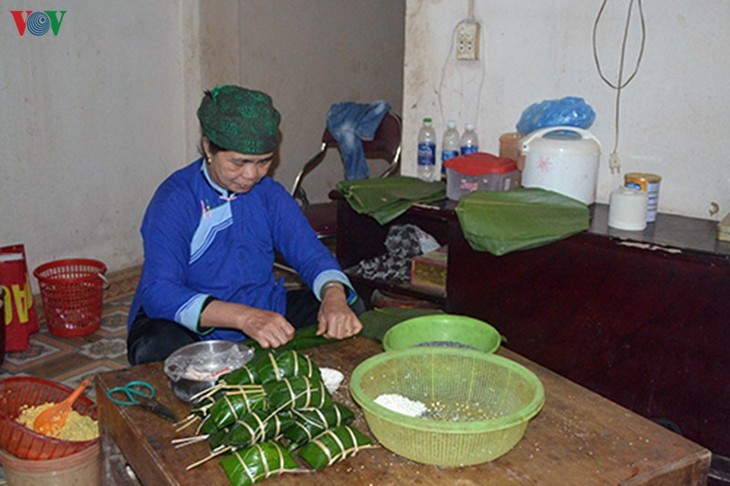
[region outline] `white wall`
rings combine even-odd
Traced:
[[[88,257],[103,260],[112,270],[141,262],[139,226],[146,203],[159,182],[185,159],[184,58],[182,29],[183,11],[177,2],[152,2],[133,0],[123,2],[61,1],[52,2],[6,1],[0,14],[0,142],[4,154],[0,162],[0,244],[25,243],[30,271],[44,261],[68,257]],[[28,31],[21,38],[8,10],[67,10],[57,35],[32,36]]]
[[[468,14],[469,2],[449,0],[407,0],[404,88],[404,174],[415,175],[417,129],[423,116],[432,116],[439,134],[444,132],[446,119],[457,119],[462,130],[465,122],[476,121],[482,150],[497,153],[499,135],[513,130],[523,110],[534,102],[568,96],[582,96],[595,110],[598,118],[590,129],[604,145],[599,175],[598,201],[607,202],[611,190],[622,182],[622,175],[611,175],[607,159],[614,143],[614,114],[615,92],[602,82],[594,64],[591,36],[601,1],[555,0],[473,0],[475,17],[481,23],[482,53],[480,62],[456,61],[451,44],[453,28]],[[622,92],[619,154],[624,172],[636,171],[655,173],[663,176],[659,201],[659,211],[718,220],[730,211],[730,174],[723,150],[730,138],[726,128],[730,125],[730,67],[728,52],[730,48],[730,2],[719,0],[684,1],[666,0],[659,2],[643,2],[647,33],[645,53],[636,78]],[[606,77],[615,81],[628,0],[609,2],[598,29],[598,51]],[[639,17],[634,10],[625,70],[633,70],[638,51]],[[714,202],[720,210],[712,212]],[[443,113],[438,101],[441,94]]]
[[[350,101],[368,103],[380,99],[389,100],[395,113],[402,113],[402,94],[405,0],[247,0],[240,3],[241,49],[240,77],[243,84],[266,91],[273,97],[275,105],[282,113],[280,157],[274,177],[290,189],[298,170],[318,150],[329,107],[336,102]],[[329,156],[316,171],[306,178],[304,187],[312,202],[326,201],[328,192],[345,176],[342,163],[336,152]],[[383,170],[384,164],[372,168]]]
[[[271,93],[284,116],[284,158],[275,176],[289,188],[299,164],[289,163],[314,153],[329,103],[346,100],[367,101],[380,97],[391,99],[397,112],[401,108],[404,1],[264,0],[71,1],[7,0],[0,15],[0,160],[0,245],[25,243],[29,271],[44,262],[69,256],[102,259],[112,271],[126,268],[142,262],[142,246],[138,227],[152,192],[169,173],[195,159],[200,135],[195,113],[203,91],[221,83],[253,84]],[[58,35],[19,35],[9,10],[50,10],[66,10]],[[342,165],[337,161],[321,173],[332,184],[341,178]],[[327,190],[312,190],[313,199],[325,199]]]

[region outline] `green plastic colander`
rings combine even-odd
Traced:
[[[383,338],[383,346],[386,351],[416,346],[435,346],[468,347],[488,353],[495,353],[501,344],[501,334],[492,326],[483,321],[465,316],[446,314],[435,314],[411,318],[399,323],[394,326],[386,332]]]
[[[354,400],[361,407],[370,430],[385,448],[414,461],[433,465],[457,467],[483,463],[496,459],[511,450],[521,439],[530,419],[537,415],[544,403],[544,388],[536,375],[520,364],[497,355],[461,348],[424,347],[389,351],[372,357],[359,364],[351,376],[350,389]],[[428,411],[424,417],[414,417],[391,410],[376,403],[375,399],[382,394],[394,394],[426,404]]]

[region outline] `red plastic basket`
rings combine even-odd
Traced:
[[[66,398],[72,393],[72,389],[62,384],[38,378],[28,377],[13,377],[0,380],[0,447],[22,459],[39,460],[55,459],[76,453],[99,442],[99,438],[88,441],[67,441],[46,436],[22,425],[15,420],[20,414],[21,406],[35,406],[50,402],[59,402]],[[73,409],[82,415],[86,415],[96,419],[96,409],[93,402],[88,397],[81,395],[74,404]]]
[[[38,280],[48,329],[52,334],[64,337],[75,337],[89,335],[100,327],[103,301],[103,291],[106,281],[104,277],[106,266],[100,261],[88,259],[68,259],[49,262],[37,267],[33,273]]]

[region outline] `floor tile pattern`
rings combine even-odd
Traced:
[[[45,323],[41,320],[40,331],[30,336],[30,349],[21,352],[7,353],[0,369],[0,378],[21,375],[33,376],[61,382],[75,388],[85,377],[101,372],[129,367],[126,357],[126,320],[137,278],[133,276],[112,283],[105,293],[101,325],[97,331],[86,336],[69,338],[59,336],[49,332]],[[93,399],[93,387],[89,387],[84,394]]]

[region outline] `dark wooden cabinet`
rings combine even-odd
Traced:
[[[644,232],[620,232],[607,227],[607,206],[593,205],[591,230],[549,245],[498,257],[471,249],[463,237],[451,201],[432,206],[414,207],[390,224],[414,223],[434,236],[442,244],[448,244],[447,297],[437,297],[412,289],[407,285],[353,278],[353,282],[366,300],[375,288],[436,301],[449,313],[468,315],[492,323],[506,338],[505,346],[569,378],[646,417],[676,424],[684,435],[721,455],[730,456],[730,245],[714,241],[715,222],[661,214]],[[388,229],[368,216],[355,213],[341,196],[338,200],[338,257],[344,269],[385,252],[383,244]]]
[[[364,259],[370,259],[386,253],[384,244],[390,225],[382,226],[374,219],[366,215],[356,214],[343,199],[338,204],[338,221],[337,254],[342,268],[349,269]],[[436,238],[441,245],[448,245],[451,224],[458,230],[458,221],[453,211],[443,211],[419,207],[414,207],[391,224],[415,224]],[[364,301],[369,302],[373,290],[378,289],[431,301],[446,309],[449,303],[445,297],[413,288],[409,285],[391,281],[367,280],[347,272]]]

